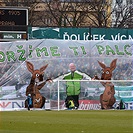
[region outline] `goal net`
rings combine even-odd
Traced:
[[[105,80],[107,81],[101,80],[90,80],[92,81],[86,80],[64,80],[58,80],[55,84],[55,88],[51,88],[50,95],[50,107],[51,109],[62,110],[66,109],[65,104],[65,100],[67,96],[66,92],[67,90],[67,82],[80,82],[81,90],[79,96],[79,109],[82,110],[97,110],[101,109],[100,96],[100,95],[104,93],[105,89],[105,87],[100,83],[103,82],[110,82],[110,80]],[[111,80],[111,82],[114,86],[115,92],[114,98],[115,96],[116,101],[113,106],[114,109],[120,109],[119,106],[121,100],[122,100],[125,107],[125,109],[131,110],[132,108],[133,110],[133,80]]]

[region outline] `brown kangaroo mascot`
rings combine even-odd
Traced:
[[[35,108],[42,108],[44,106],[46,98],[42,96],[40,92],[39,91],[46,83],[48,80],[48,79],[44,82],[43,83],[43,78],[44,70],[47,68],[48,64],[44,66],[43,65],[40,69],[34,70],[34,68],[33,64],[27,61],[26,60],[26,65],[28,70],[30,71],[32,75],[30,83],[26,89],[26,95],[27,97],[30,93],[32,100],[32,105],[33,103],[32,107]],[[28,103],[26,99],[25,101],[25,108],[29,107],[28,106]]]
[[[114,96],[115,92],[114,86],[113,83],[108,81],[109,82],[101,82],[101,83],[105,88],[104,92],[100,96],[101,109],[111,109],[116,100]],[[104,64],[98,61],[99,64],[102,68],[102,73],[101,78],[98,78],[96,75],[95,79],[104,80],[111,80],[112,76],[112,73],[113,71],[116,67],[116,63],[117,59],[115,59],[111,62],[110,67],[108,67]]]

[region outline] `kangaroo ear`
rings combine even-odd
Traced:
[[[32,73],[34,72],[34,68],[33,64],[27,61],[26,60],[26,65],[28,70]]]
[[[115,59],[111,62],[110,67],[112,72],[116,67],[116,63],[117,59]]]
[[[98,61],[99,65],[104,69],[106,68],[106,65]]]
[[[40,68],[40,72],[43,73],[44,71],[48,66],[48,64]]]

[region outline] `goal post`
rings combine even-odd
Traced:
[[[123,100],[124,104],[125,102],[126,109],[131,110],[129,109],[133,109],[133,80],[58,80],[58,90],[57,88],[58,94],[58,104],[57,111],[65,109],[63,107],[65,106],[63,102],[62,104],[60,99],[61,93],[63,88],[64,93],[66,93],[66,82],[80,82],[81,86],[81,92],[79,96],[80,106],[79,104],[79,109],[82,110],[89,110],[89,109],[93,110],[97,109],[101,109],[100,100],[99,102],[100,96],[103,92],[104,92],[105,88],[101,83],[102,82],[106,83],[107,82],[111,82],[114,86],[115,91],[115,95],[116,101],[114,105],[113,104],[114,109],[116,109],[118,104],[119,104],[120,100]],[[65,98],[64,101],[65,103]]]

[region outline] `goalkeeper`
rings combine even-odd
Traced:
[[[66,92],[67,96],[65,102],[67,108],[69,108],[69,106],[73,107],[69,104],[72,103],[72,102],[74,103],[74,107],[72,108],[77,109],[79,108],[79,96],[81,89],[80,82],[78,81],[67,81],[66,84]],[[55,79],[58,80],[60,79],[61,81],[62,79],[65,80],[79,80],[86,79],[91,80],[90,76],[88,76],[88,75],[77,70],[76,69],[76,65],[74,63],[70,63],[69,66],[70,72],[61,76]],[[71,102],[70,101],[71,99]]]

